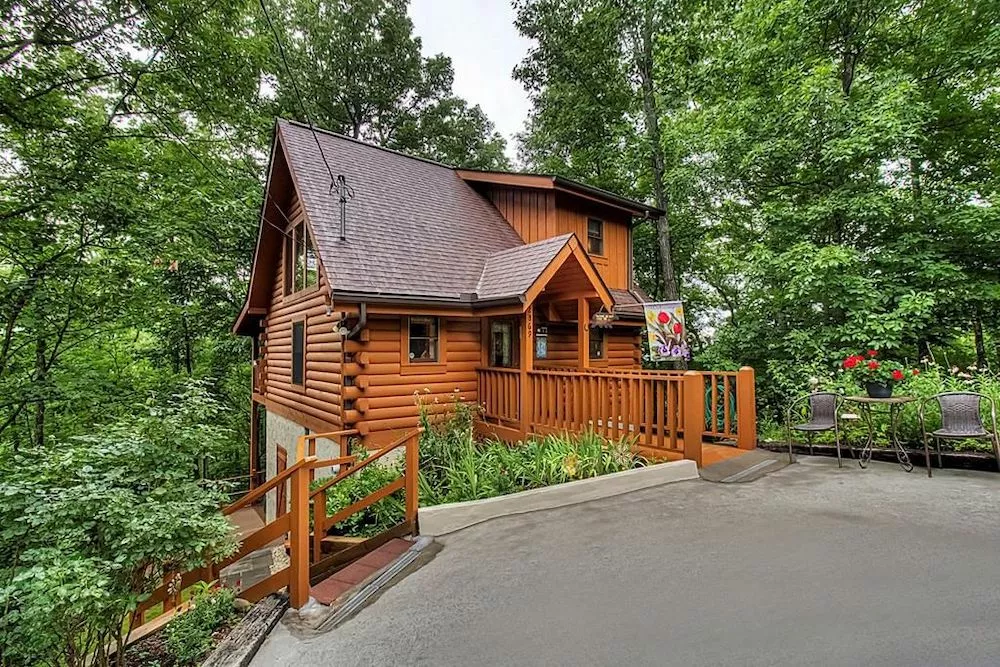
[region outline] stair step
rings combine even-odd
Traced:
[[[360,537],[334,536],[327,536],[321,540],[321,546],[323,553],[334,553],[351,547],[366,541],[370,538]]]

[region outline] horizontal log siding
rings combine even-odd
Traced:
[[[336,331],[339,327],[340,314],[335,311],[327,315],[327,283],[321,272],[319,288],[305,296],[284,294],[285,257],[282,251],[273,276],[271,302],[265,324],[263,365],[266,382],[264,396],[270,402],[295,413],[301,413],[314,420],[338,429],[342,424],[342,348],[340,336]],[[304,372],[305,388],[291,384],[291,340],[292,322],[304,317],[306,322]],[[297,222],[303,215],[299,200],[293,195],[287,214],[290,220]]]
[[[606,347],[607,357],[605,361],[591,360],[592,365],[613,368],[637,368],[641,366],[641,354],[639,330],[635,328],[614,327],[607,330],[607,340]],[[549,367],[578,368],[577,332],[575,324],[548,324],[548,357],[543,360],[536,360],[536,366],[540,368]]]
[[[355,405],[361,414],[357,427],[364,434],[415,427],[418,422],[419,409],[417,395],[433,414],[440,414],[446,411],[456,397],[467,402],[478,402],[476,369],[481,363],[480,320],[474,319],[440,318],[444,341],[444,370],[428,369],[427,373],[414,372],[415,364],[408,365],[406,374],[400,373],[405,352],[402,347],[401,329],[407,318],[373,317],[368,320],[368,342],[362,345],[365,363],[359,376],[359,382],[366,385]]]

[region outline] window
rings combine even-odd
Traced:
[[[606,333],[605,329],[599,328],[591,328],[589,339],[589,358],[593,360],[603,360],[605,357],[606,341]]]
[[[596,218],[588,218],[588,226],[587,230],[589,253],[593,255],[604,255],[603,234],[603,221]]]
[[[439,328],[438,317],[409,317],[409,346],[408,357],[411,363],[436,362],[439,357]]]
[[[511,368],[516,366],[516,339],[514,322],[510,320],[496,320],[491,322],[491,330],[490,365],[494,367]]]
[[[305,346],[305,320],[300,320],[292,323],[292,359],[291,378],[292,384],[297,385],[304,386]]]
[[[286,241],[286,271],[285,282],[286,294],[294,293],[318,285],[318,260],[315,250],[313,240],[305,224],[300,222],[292,230]]]

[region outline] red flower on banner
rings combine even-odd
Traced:
[[[668,314],[664,311],[661,311],[657,317],[658,321],[662,324],[668,323],[670,318]]]
[[[876,370],[879,366],[879,362],[873,360],[868,362],[868,368],[872,370]]]
[[[680,335],[681,334],[683,329],[682,325],[679,322],[674,324],[673,328],[673,332],[678,335]]]
[[[899,381],[903,380],[904,376],[903,372],[901,370],[897,369],[892,371],[892,378],[897,381]]]

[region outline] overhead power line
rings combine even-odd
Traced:
[[[330,190],[332,191],[336,184],[336,180],[310,116],[301,96],[295,76],[286,57],[281,38],[268,12],[265,0],[258,0],[267,23],[274,37],[279,55],[288,74],[294,95],[306,121],[330,177]]]
[[[261,219],[287,238],[292,238],[289,234],[269,220],[265,215],[267,201],[271,202],[288,226],[292,223],[280,206],[265,188],[264,193],[264,209],[260,213]],[[177,69],[188,82],[192,90],[206,110],[211,107],[211,102],[206,98],[198,84],[175,56],[175,62]],[[248,172],[255,178],[258,178],[255,170],[249,163],[249,158],[229,133],[224,124],[221,128],[224,137],[236,153],[241,155]],[[165,33],[145,6],[140,7],[149,25],[165,38]],[[190,148],[184,145],[185,149],[210,173],[219,178],[212,170],[208,168]],[[167,130],[179,143],[184,144],[183,140],[178,137],[168,129]],[[150,107],[151,112],[156,115],[155,111]],[[163,124],[162,119],[157,118]],[[149,106],[148,102],[143,101]]]

